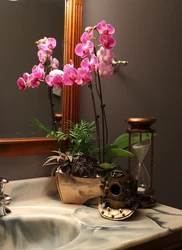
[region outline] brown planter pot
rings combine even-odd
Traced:
[[[105,194],[104,193],[101,187],[101,181],[105,179],[101,177],[95,178],[86,178],[76,177],[65,174],[61,172],[56,172],[56,181],[57,187],[61,200],[63,203],[80,204],[98,204],[100,200],[100,196]]]

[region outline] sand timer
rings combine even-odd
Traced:
[[[131,146],[132,150],[136,157],[138,161],[137,165],[134,168],[132,172],[132,174],[137,182],[137,192],[140,194],[146,193],[147,189],[151,188],[150,187],[150,176],[146,167],[144,163],[144,160],[149,150],[151,143],[150,135],[148,134],[144,134],[146,135],[139,133],[132,133],[131,136],[132,136],[131,141],[133,141],[133,143]]]
[[[156,202],[152,197],[154,193],[153,186],[153,151],[154,153],[153,146],[154,148],[153,141],[153,137],[155,130],[151,126],[155,123],[156,119],[154,118],[126,118],[126,122],[130,124],[131,126],[127,131],[129,135],[129,149],[136,157],[137,161],[137,165],[131,167],[131,158],[129,158],[128,165],[128,170],[133,176],[137,182],[137,192],[141,199],[142,207],[149,207],[153,206]],[[150,153],[150,157],[148,157],[149,151]],[[146,164],[146,160],[148,160],[148,164]]]

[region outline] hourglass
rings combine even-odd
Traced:
[[[138,194],[146,193],[148,191],[146,190],[150,188],[150,177],[148,172],[144,164],[144,160],[149,150],[150,144],[151,144],[150,135],[148,134],[141,134],[137,134],[133,133],[132,136],[131,140],[133,141],[137,141],[136,143],[132,144],[132,148],[135,155],[138,161],[138,162],[137,166],[133,168],[132,174],[137,182],[137,190]]]
[[[153,146],[153,137],[155,130],[151,126],[155,123],[156,119],[154,118],[127,118],[126,120],[131,126],[127,131],[129,135],[129,151],[133,152],[136,157],[138,162],[137,166],[133,166],[133,172],[131,169],[131,158],[129,158],[128,163],[128,170],[133,176],[137,182],[137,192],[141,199],[142,207],[149,207],[153,206],[156,202],[152,197],[154,193],[153,186],[153,151],[154,153]],[[148,172],[144,162],[150,150],[150,159],[148,159],[149,164],[149,172]]]

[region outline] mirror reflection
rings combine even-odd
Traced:
[[[42,83],[38,88],[34,89],[19,90],[17,84],[17,80],[25,72],[30,73],[33,66],[38,64],[37,50],[36,41],[44,37],[54,37],[57,41],[57,46],[54,50],[54,56],[60,61],[60,68],[62,68],[63,62],[64,8],[64,0],[19,0],[15,1],[1,0],[0,3],[0,32],[1,36],[0,43],[1,48],[0,69],[0,82],[1,86],[0,109],[1,120],[0,127],[0,138],[23,137],[32,137],[45,136],[45,133],[38,128],[32,127],[31,122],[33,117],[38,119],[47,126],[51,128],[51,113],[48,95],[48,88],[46,83]],[[57,95],[53,94],[54,109],[55,113],[61,113],[61,95]]]

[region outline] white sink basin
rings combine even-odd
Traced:
[[[80,231],[79,226],[74,220],[70,218],[65,216],[45,214],[41,215],[41,213],[36,214],[14,215],[10,215],[1,217],[0,222],[0,249],[3,250],[49,250],[59,248],[67,244],[73,240],[78,236]]]
[[[62,203],[58,194],[54,178],[48,177],[43,178],[31,179],[12,181],[6,185],[5,193],[12,197],[12,202],[8,206],[12,213],[0,218],[0,250],[99,250],[112,250],[125,249],[133,247],[169,234],[174,231],[182,230],[182,211],[159,204],[152,209],[138,209],[132,218],[122,221],[117,221],[107,220],[100,216],[97,207]]]

